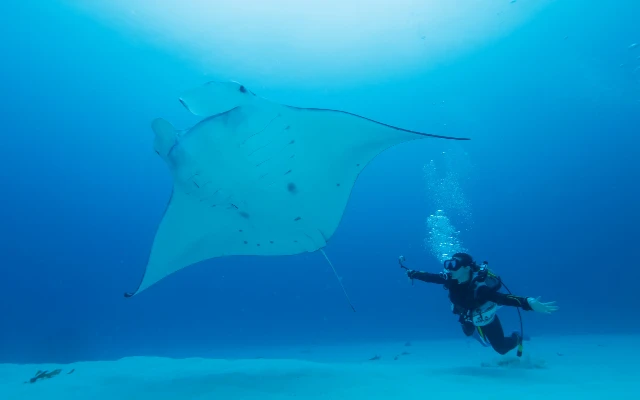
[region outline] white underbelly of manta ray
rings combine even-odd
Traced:
[[[342,111],[299,108],[279,104],[257,96],[237,82],[210,82],[183,95],[179,100],[190,112],[205,118],[190,129],[179,131],[163,119],[155,119],[152,124],[155,135],[154,148],[168,165],[174,180],[173,192],[157,231],[142,280],[137,290],[125,296],[130,297],[180,269],[207,259],[232,255],[290,255],[322,249],[334,233],[341,219],[352,189],[361,170],[381,152],[399,143],[422,138],[465,139],[426,134],[394,127]]]

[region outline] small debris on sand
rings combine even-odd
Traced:
[[[30,378],[28,382],[23,382],[26,383],[35,383],[39,380],[43,380],[52,378],[60,374],[63,371],[60,369],[56,369],[50,372],[46,370],[42,371],[43,370],[38,370],[34,376],[34,377]],[[70,374],[76,370],[72,369],[71,371],[66,374]]]

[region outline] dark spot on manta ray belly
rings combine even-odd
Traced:
[[[248,91],[246,89],[242,84],[239,89],[240,92],[245,93]]]
[[[295,184],[293,183],[289,183],[287,188],[289,192],[294,193],[298,192],[297,191],[297,188]]]
[[[241,211],[239,212],[240,216],[241,216],[247,219],[249,219],[249,214],[243,211]]]
[[[300,218],[299,216],[295,218],[294,221],[298,221],[301,220],[301,216]]]

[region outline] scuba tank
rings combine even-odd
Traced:
[[[496,290],[500,290],[500,287],[504,287],[510,295],[513,295],[506,285],[502,282],[499,276],[490,271],[487,261],[483,261],[482,265],[479,268],[479,272],[485,276],[485,283],[489,285],[500,285]],[[523,323],[521,313],[519,308],[516,308],[519,317],[520,327],[520,339],[517,348],[517,356],[521,357],[523,353],[523,343],[524,338]]]

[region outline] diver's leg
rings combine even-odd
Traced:
[[[483,347],[489,347],[490,345],[485,335],[484,334],[483,327],[476,327],[474,326],[473,338],[477,340]]]
[[[466,321],[462,321],[461,324],[462,329],[464,333],[466,336],[470,336],[474,333],[475,329],[476,329],[474,324],[472,322]]]
[[[479,342],[482,346],[486,347],[490,346],[483,334],[483,333],[479,326],[478,328],[471,322],[462,320],[460,321],[463,332],[467,337],[471,337]]]
[[[519,343],[520,338],[518,334],[514,332],[511,336],[505,337],[501,322],[496,314],[492,322],[482,327],[481,328],[485,336],[495,351],[502,355],[503,355],[514,349]]]

